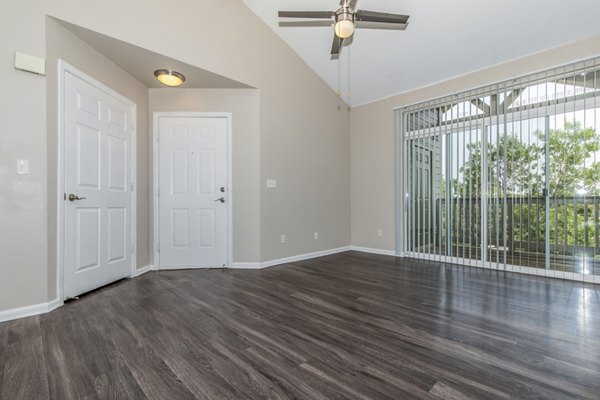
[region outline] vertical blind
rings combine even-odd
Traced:
[[[404,251],[407,256],[507,270],[600,282],[600,71],[600,57],[398,109],[399,153],[398,173],[402,175],[400,196]]]

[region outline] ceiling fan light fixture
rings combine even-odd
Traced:
[[[339,38],[344,39],[348,38],[352,36],[354,32],[354,24],[352,20],[348,19],[341,19],[336,22],[335,27],[335,33]]]
[[[334,27],[335,35],[341,39],[345,39],[351,37],[354,33],[355,26],[354,23],[354,13],[346,3],[336,12],[335,19],[336,22]]]
[[[180,86],[184,83],[186,79],[184,75],[176,71],[165,69],[159,69],[154,71],[154,75],[160,83],[170,87],[176,87]]]

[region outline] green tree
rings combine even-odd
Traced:
[[[576,195],[578,190],[584,189],[587,195],[600,195],[600,159],[594,155],[600,151],[600,137],[593,128],[582,128],[580,121],[566,122],[564,128],[550,131],[548,144],[550,165],[550,197]],[[535,134],[541,141],[545,140],[545,133],[537,130]],[[544,156],[544,150],[541,146],[538,150],[540,155]]]
[[[600,155],[596,157],[600,150],[600,136],[591,128],[583,129],[580,122],[567,122],[563,128],[549,131],[550,196],[574,196],[583,188],[588,195],[600,195]],[[540,196],[545,184],[545,133],[539,130],[533,133],[541,144],[523,142],[518,135],[511,133],[501,136],[497,143],[488,143],[488,172],[489,196],[521,196],[526,195],[534,197]],[[479,188],[481,181],[482,155],[482,146],[480,142],[467,144],[469,158],[460,168],[461,179],[452,179],[452,195],[467,194],[470,187],[473,194],[473,188]]]
[[[548,143],[549,177],[551,204],[549,212],[551,242],[590,247],[591,243],[584,243],[585,231],[589,226],[584,216],[593,215],[594,210],[591,204],[576,204],[571,201],[564,202],[559,198],[577,196],[583,189],[587,196],[600,196],[600,136],[593,128],[583,128],[580,122],[567,122],[563,128],[550,130]],[[546,153],[545,132],[537,131],[533,133],[537,139],[536,143],[522,142],[517,134],[511,133],[501,136],[497,142],[488,144],[487,154],[488,160],[487,176],[488,180],[488,193],[489,197],[540,197],[545,184],[545,165]],[[545,238],[545,204],[538,199],[531,202],[520,203],[511,209],[513,214],[505,217],[514,222],[512,226],[515,241],[543,242]],[[467,145],[469,157],[460,168],[460,179],[451,179],[451,194],[455,197],[480,196],[482,161],[482,143],[472,143]],[[577,218],[577,233],[575,228]]]
[[[488,196],[503,196],[506,190],[507,195],[520,195],[524,193],[537,195],[543,187],[543,180],[538,165],[540,159],[539,146],[522,142],[518,136],[513,133],[501,136],[498,143],[487,144],[488,166],[487,164],[489,189]],[[461,179],[453,179],[453,192],[467,194],[469,189],[479,188],[481,184],[482,154],[482,148],[481,143],[471,143],[467,145],[469,158],[460,168]]]

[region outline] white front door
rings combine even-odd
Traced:
[[[159,268],[180,268],[223,267],[228,264],[228,153],[228,120],[224,118],[190,117],[162,117],[158,119],[159,133],[158,151],[159,187]]]
[[[73,297],[127,276],[131,276],[133,247],[132,238],[132,158],[134,107],[115,97],[101,85],[89,83],[67,71],[64,75],[64,186],[65,190],[64,251],[64,298]]]

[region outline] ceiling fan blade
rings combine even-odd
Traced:
[[[405,15],[392,14],[362,10],[358,10],[355,14],[355,20],[358,21],[379,22],[382,23],[396,23],[405,24],[409,21],[409,16]]]
[[[330,11],[279,11],[277,15],[281,18],[307,18],[328,19],[334,17],[335,13]]]
[[[335,22],[332,20],[325,20],[321,21],[317,20],[318,21],[280,21],[279,24],[280,27],[329,27]]]
[[[339,58],[339,54],[340,54],[343,42],[343,39],[334,34],[333,42],[331,52],[331,59],[335,59]]]
[[[408,23],[392,23],[382,22],[360,21],[355,22],[355,27],[358,29],[373,29],[394,30],[406,30]]]

